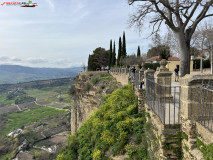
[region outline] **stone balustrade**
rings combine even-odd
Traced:
[[[137,94],[138,98],[138,102],[139,112],[143,112],[146,111],[150,116],[150,120],[154,128],[153,133],[154,131],[156,137],[162,137],[159,141],[160,148],[157,152],[157,159],[180,159],[175,151],[175,150],[180,148],[176,145],[180,143],[177,136],[180,133],[185,134],[187,138],[183,138],[181,148],[182,146],[183,155],[184,159],[189,159],[202,160],[204,159],[201,151],[196,148],[196,138],[200,139],[203,143],[208,144],[213,143],[213,132],[199,122],[199,116],[201,113],[200,109],[201,107],[201,97],[203,96],[201,92],[201,85],[203,80],[207,80],[213,82],[213,75],[199,74],[201,75],[187,75],[181,78],[180,79],[180,105],[178,111],[178,124],[173,126],[174,128],[169,127],[165,122],[164,124],[160,118],[153,109],[148,106],[146,100],[144,99],[145,95],[144,90],[140,90],[136,89]],[[148,79],[162,86],[166,87],[166,94],[162,95],[158,87],[155,88],[155,92],[158,96],[159,99],[164,98],[168,102],[173,102],[176,95],[172,95],[171,85],[171,79],[172,73],[165,67],[167,63],[165,60],[161,60],[161,66],[155,71],[150,69],[146,70],[143,63],[141,70],[135,65],[136,73],[139,74],[137,83],[140,83],[144,78],[145,84],[145,89],[148,90],[146,85]],[[123,84],[127,84],[132,81],[129,81],[131,71],[130,68],[112,68],[111,71],[113,76],[119,81]],[[213,97],[207,98],[208,102],[206,103],[213,106]],[[168,149],[164,146],[166,145],[173,146]],[[134,85],[137,89],[137,85],[134,79]],[[153,102],[154,104],[158,104],[154,101]],[[213,124],[213,117],[211,122]]]

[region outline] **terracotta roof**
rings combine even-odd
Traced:
[[[160,61],[161,60],[160,56],[156,56],[148,59],[145,60],[148,61]]]
[[[163,59],[159,56],[155,56],[155,57],[150,58],[145,61],[160,61]],[[169,56],[168,61],[179,61],[181,60],[177,57],[170,57]]]
[[[197,60],[202,59],[200,57],[196,57],[193,59]]]
[[[169,56],[168,61],[179,61],[181,60],[177,57],[170,57]]]

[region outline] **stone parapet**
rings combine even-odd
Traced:
[[[164,125],[163,124],[160,119],[152,110],[148,105],[145,105],[146,112],[150,115],[149,121],[150,120],[153,126],[153,132],[155,136],[158,140],[159,146],[158,150],[155,150],[155,158],[159,160],[169,160],[171,159],[178,160],[180,157],[176,151],[177,150],[179,150],[181,146],[179,144],[179,140],[177,136],[180,131],[179,126],[178,126],[175,128],[170,128]]]
[[[199,74],[195,75],[187,75],[180,79],[181,91],[181,97],[180,101],[181,105],[180,114],[180,121],[182,125],[182,131],[186,134],[188,138],[182,141],[182,147],[184,155],[184,159],[189,159],[202,160],[203,158],[202,153],[197,149],[196,148],[196,140],[198,136],[202,136],[199,138],[203,138],[204,142],[212,143],[213,139],[209,137],[213,137],[213,133],[208,131],[208,130],[197,122],[199,120],[199,116],[201,112],[200,110],[201,108],[201,100],[202,94],[201,89],[202,81],[213,81],[213,75]]]

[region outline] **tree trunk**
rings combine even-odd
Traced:
[[[180,59],[180,76],[182,77],[186,75],[186,74],[190,74],[190,39],[188,42],[186,39],[183,31],[180,31],[176,33],[177,39],[178,39]]]
[[[211,62],[210,60],[211,66],[211,74],[213,74],[213,45],[211,43]]]

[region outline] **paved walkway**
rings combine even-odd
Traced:
[[[172,82],[172,84],[170,85],[175,86],[180,86],[180,82]]]

